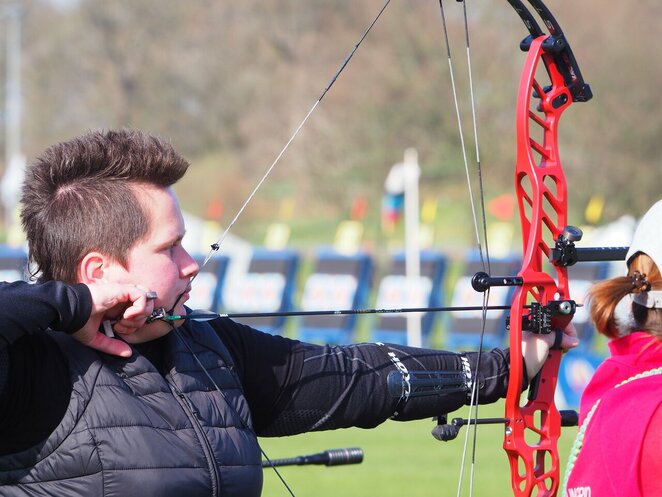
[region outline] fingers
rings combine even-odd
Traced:
[[[574,348],[578,346],[580,342],[577,335],[577,331],[575,327],[571,322],[562,330],[561,342],[559,348],[565,352]]]
[[[123,312],[120,322],[131,327],[131,323],[139,323],[141,327],[151,315],[154,309],[154,302],[157,297],[156,292],[148,291],[136,285],[135,290],[131,295],[131,303]],[[138,298],[133,298],[136,294]]]
[[[578,346],[580,342],[579,341],[576,337],[571,337],[567,335],[564,334],[562,340],[561,345],[561,349],[564,351],[568,351]]]
[[[138,320],[144,315],[149,316],[153,310],[154,301],[156,298],[156,293],[136,285],[109,283],[94,283],[88,285],[92,298],[92,316],[107,319],[112,319],[123,318],[133,320]]]
[[[522,352],[527,372],[529,378],[533,378],[540,370],[546,360],[550,349],[558,348],[565,352],[578,346],[579,342],[576,329],[570,322],[562,331],[559,336],[559,332],[547,334],[536,334],[527,332],[523,332],[522,339]],[[560,344],[558,342],[560,336]]]
[[[83,344],[93,349],[112,355],[128,358],[132,356],[132,349],[128,344],[121,340],[109,337],[97,330],[88,328],[84,328],[71,335],[77,340]]]
[[[156,292],[148,291],[141,286],[136,286],[128,290],[131,301],[124,310],[120,317],[115,319],[112,325],[112,330],[117,333],[122,335],[126,335],[134,333],[145,325],[148,319],[152,315],[154,308],[154,302],[157,297]]]
[[[548,345],[550,349],[559,349],[565,352],[579,345],[579,340],[577,337],[577,331],[573,324],[569,324],[562,330],[554,330],[548,334],[537,334],[538,339],[543,341]]]
[[[92,298],[92,311],[90,317],[84,327],[72,335],[76,339],[87,346],[105,353],[122,357],[130,357],[132,353],[131,347],[125,342],[114,337],[114,333],[126,336],[134,333],[143,327],[154,310],[154,302],[157,297],[156,293],[136,285],[109,283],[100,282],[88,285]],[[100,331],[103,322],[103,331]]]
[[[522,353],[527,373],[529,379],[533,378],[541,369],[546,359],[551,346],[550,339],[554,340],[551,335],[543,335],[527,332],[523,332],[522,337]]]
[[[95,349],[108,354],[127,358],[132,356],[132,349],[127,343],[121,340],[107,337],[100,333],[95,334],[95,340],[89,346]]]

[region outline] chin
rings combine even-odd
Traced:
[[[128,344],[136,344],[148,342],[162,337],[169,333],[173,329],[170,325],[161,321],[155,321],[155,322],[147,324],[132,334],[121,336]]]

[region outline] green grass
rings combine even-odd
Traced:
[[[431,496],[456,496],[465,432],[464,427],[457,440],[450,442],[438,442],[429,434],[435,423],[429,419],[413,422],[388,422],[373,430],[350,429],[308,434],[274,439],[261,439],[261,443],[268,456],[273,459],[316,453],[330,448],[361,447],[365,454],[363,464],[333,467],[319,466],[290,466],[278,468],[297,497],[377,496],[381,497],[398,496],[426,497]],[[475,465],[473,494],[477,497],[491,496],[511,496],[510,471],[506,455],[502,448],[503,426],[479,426]],[[271,469],[265,469],[264,497],[288,496],[287,491]],[[565,428],[559,444],[562,475],[576,428]],[[480,407],[480,417],[502,416],[503,402],[494,405]],[[462,495],[469,495],[470,447]],[[466,411],[459,411],[457,415],[466,415]]]

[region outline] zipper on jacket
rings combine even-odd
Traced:
[[[175,386],[171,384],[171,388],[178,398],[180,405],[182,405],[189,419],[200,442],[209,467],[212,487],[212,491],[214,496],[220,497],[220,477],[213,450],[201,424],[198,415],[198,411],[188,397]]]

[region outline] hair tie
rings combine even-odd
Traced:
[[[651,289],[651,284],[647,280],[646,275],[638,271],[634,271],[631,277],[632,293],[637,293],[646,292]]]

